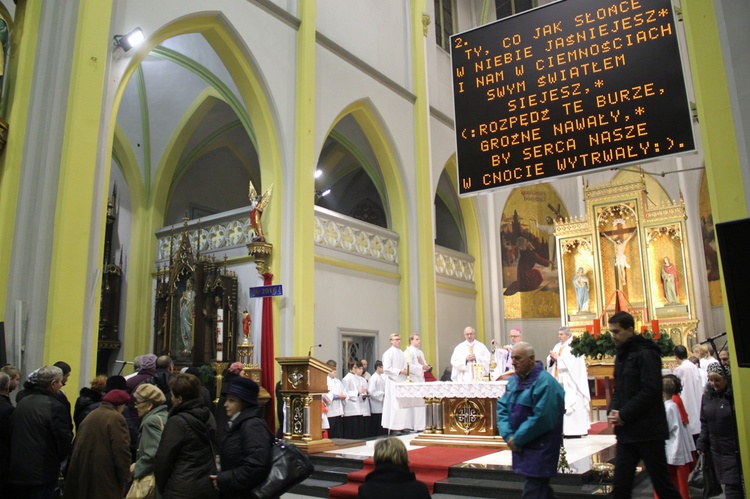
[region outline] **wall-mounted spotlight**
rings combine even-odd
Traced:
[[[135,29],[128,33],[124,35],[114,35],[114,43],[115,47],[121,47],[124,52],[130,51],[130,49],[139,45],[145,40],[145,36],[141,28],[137,27]]]
[[[320,178],[318,177],[322,176],[323,172],[321,169],[316,169],[314,174],[314,178]]]
[[[315,200],[316,202],[320,200],[321,198],[326,196],[330,194],[331,192],[331,188],[327,188],[323,190],[315,190]]]

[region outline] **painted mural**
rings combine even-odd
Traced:
[[[504,313],[506,318],[551,318],[560,317],[560,291],[554,230],[554,222],[568,217],[568,213],[554,189],[548,183],[513,189],[502,213],[500,228],[503,291],[504,297]]]

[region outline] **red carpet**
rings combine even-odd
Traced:
[[[408,452],[409,460],[409,467],[416,475],[417,480],[424,482],[432,495],[435,482],[448,477],[448,467],[473,459],[497,452],[497,449],[457,448],[452,448],[429,446]],[[348,483],[332,488],[329,495],[330,498],[356,498],[358,494],[358,488],[364,482],[366,475],[374,469],[372,458],[368,458],[364,463],[363,469],[348,474]]]
[[[604,435],[610,434],[614,434],[614,427],[609,427],[606,421],[591,423],[589,431],[589,435],[606,434]]]

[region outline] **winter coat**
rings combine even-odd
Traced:
[[[137,456],[135,463],[134,474],[134,478],[139,479],[151,473],[154,473],[155,467],[155,458],[163,432],[167,422],[168,412],[166,405],[161,405],[154,408],[142,418],[139,434]]]
[[[401,498],[418,499],[431,498],[427,485],[420,481],[416,480],[415,474],[406,467],[399,466],[387,463],[383,463],[376,466],[374,470],[365,477],[365,483],[359,487],[359,498],[366,499],[376,499],[387,498],[396,499]]]
[[[228,419],[224,405],[226,401],[226,393],[230,386],[232,381],[239,376],[226,369],[224,373],[221,391],[216,407],[214,408],[216,425],[216,443],[220,449],[226,436],[226,430]]]
[[[72,435],[70,428],[70,416],[65,407],[52,392],[40,387],[34,387],[27,390],[26,395],[18,404],[11,418],[11,462],[9,471],[10,483],[28,485],[41,485],[56,482],[59,476],[60,465],[67,457],[71,447]]]
[[[608,411],[618,410],[624,425],[614,427],[618,442],[625,443],[666,440],[669,435],[662,395],[662,382],[660,350],[656,343],[639,335],[634,335],[618,349],[615,359],[615,387]]]
[[[732,415],[734,402],[731,388],[718,393],[707,384],[702,401],[700,417],[701,425],[701,431],[696,445],[697,449],[705,453],[711,452],[714,468],[720,483],[740,485],[741,479],[739,461],[739,450],[736,431],[736,423]]]
[[[564,407],[564,392],[558,381],[546,371],[541,362],[537,361],[535,367],[522,382],[516,373],[511,378],[502,397],[498,400],[497,413],[497,421],[499,432],[506,441],[513,437],[513,443],[522,450],[513,453],[513,471],[520,475],[530,477],[550,477],[556,475],[560,449],[562,442]]]
[[[249,492],[263,482],[270,471],[271,447],[274,439],[262,417],[263,411],[259,406],[252,406],[244,409],[232,423],[221,448],[221,471],[218,475],[218,486],[222,498],[242,498],[249,497]]]
[[[103,397],[103,393],[95,391],[87,387],[85,387],[80,390],[79,397],[76,401],[74,409],[74,420],[76,430],[80,428],[81,423],[85,417],[98,407]]]
[[[8,468],[10,461],[10,419],[15,409],[11,402],[9,397],[5,395],[0,395],[0,490],[5,489],[8,478]]]
[[[215,458],[212,446],[215,430],[210,423],[212,421],[210,412],[204,405],[202,400],[198,398],[184,402],[170,411],[155,458],[155,470],[156,484],[164,499],[208,499],[218,497],[218,492],[214,489],[210,476],[216,474]]]
[[[81,425],[73,445],[73,451],[69,461],[64,494],[65,499],[104,499],[108,498],[121,499],[125,493],[125,487],[130,479],[130,437],[125,419],[115,406],[108,402],[101,402],[100,406],[89,414]]]

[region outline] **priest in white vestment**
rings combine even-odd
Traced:
[[[559,341],[553,348],[547,358],[547,371],[557,379],[565,391],[565,413],[563,421],[563,433],[565,437],[582,436],[588,435],[590,426],[590,395],[587,371],[584,356],[574,356],[571,349],[572,335],[571,330],[567,327],[561,327],[558,332]]]
[[[409,429],[407,426],[410,408],[401,408],[396,397],[396,384],[405,381],[407,371],[405,354],[400,350],[401,339],[399,334],[391,334],[389,338],[391,346],[383,355],[382,359],[385,378],[385,395],[383,403],[382,426],[392,432],[399,432]]]
[[[476,333],[473,327],[466,327],[464,330],[465,341],[456,346],[451,358],[452,371],[451,376],[451,380],[455,382],[463,382],[482,381],[482,379],[474,379],[475,373],[474,365],[481,364],[484,368],[484,376],[489,375],[490,371],[489,367],[491,354],[487,348],[483,343],[476,341]]]
[[[682,391],[680,394],[683,404],[688,415],[688,425],[690,434],[695,439],[697,434],[700,434],[701,427],[700,420],[701,403],[704,389],[702,380],[703,375],[701,370],[694,364],[688,360],[688,350],[682,345],[676,345],[674,351],[675,359],[680,363],[673,370],[674,375],[678,377],[682,385]]]
[[[425,382],[425,378],[424,373],[432,368],[424,361],[424,355],[420,348],[421,344],[421,339],[419,334],[412,334],[409,338],[410,344],[404,352],[406,360],[409,365],[408,377],[412,382],[419,383]],[[426,422],[424,400],[419,401],[415,406],[410,408],[410,415],[408,427],[418,431],[424,431]]]
[[[510,354],[514,345],[523,340],[521,330],[518,328],[512,328],[509,332],[510,344],[500,347],[497,346],[497,342],[493,339],[491,343],[492,353],[495,357],[496,367],[491,376],[491,380],[495,380],[505,373],[513,370]]]

